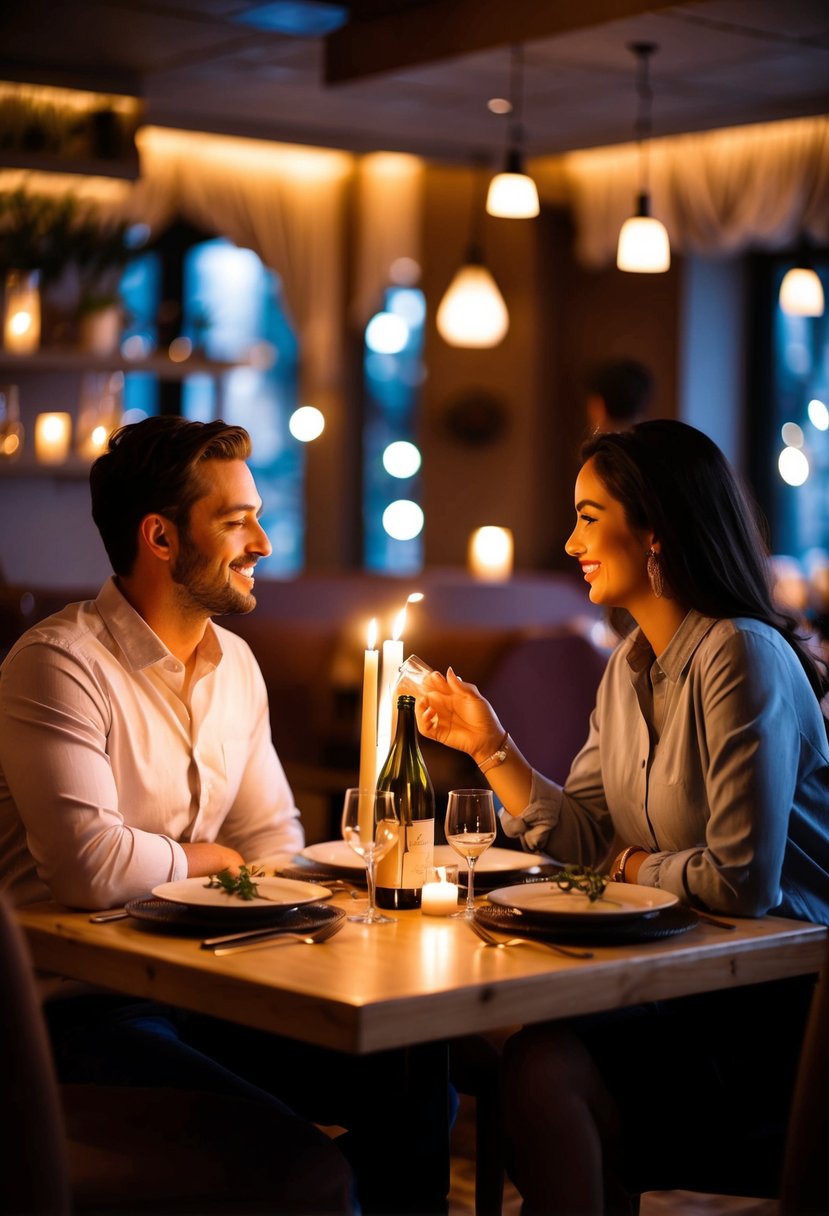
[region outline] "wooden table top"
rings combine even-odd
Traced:
[[[592,960],[566,960],[536,941],[505,949],[486,948],[460,919],[432,918],[415,911],[395,913],[396,923],[372,927],[350,923],[325,945],[285,944],[220,958],[200,948],[199,939],[154,932],[133,919],[101,924],[90,923],[89,915],[49,903],[17,910],[37,968],[130,994],[161,1000],[320,1045],[358,1054],[510,1026],[819,971],[824,956],[827,928],[781,918],[739,919],[733,933],[703,922],[684,934],[638,945],[595,947]],[[353,910],[349,897],[340,894],[334,901]]]

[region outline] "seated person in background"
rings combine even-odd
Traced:
[[[632,359],[617,358],[605,361],[592,367],[586,379],[587,396],[585,405],[588,423],[592,432],[600,432],[622,430],[642,420],[647,415],[654,392],[653,376],[645,365]]]
[[[299,814],[271,739],[265,683],[246,642],[212,623],[212,616],[254,608],[254,569],[271,547],[258,519],[262,504],[246,461],[252,451],[246,430],[217,421],[205,425],[165,415],[120,429],[91,469],[92,512],[115,572],[94,601],[73,604],[32,628],[17,641],[0,669],[0,886],[16,906],[52,898],[77,909],[105,909],[145,895],[159,883],[215,873],[260,857],[291,856],[304,844]],[[65,1083],[170,1087],[228,1096],[228,1123],[239,1100],[261,1107],[261,1151],[272,1168],[266,1208],[276,1211],[347,1212],[353,1209],[351,1171],[343,1155],[309,1120],[347,1125],[344,1112],[308,1112],[307,1077],[314,1074],[314,1101],[323,1106],[329,1080],[335,1108],[344,1091],[329,1052],[317,1067],[300,1045],[150,1002],[91,991],[52,975],[43,991],[59,1079]]]
[[[771,599],[766,558],[752,506],[716,444],[690,426],[666,419],[587,441],[575,490],[576,524],[565,550],[580,563],[592,603],[626,611],[638,626],[612,653],[598,692],[588,737],[562,788],[533,771],[477,689],[450,672],[428,676],[416,710],[425,736],[463,750],[479,764],[501,802],[503,827],[529,850],[542,850],[566,862],[597,865],[615,834],[625,844],[611,868],[614,879],[658,888],[701,910],[751,917],[773,914],[829,923],[829,743],[819,702],[827,687],[826,671]],[[627,1196],[647,1190],[683,1188],[750,1194],[739,1168],[744,1164],[751,1178],[778,1167],[787,1107],[811,986],[797,979],[520,1031],[507,1045],[504,1060],[504,1120],[512,1175],[525,1200],[524,1213],[592,1213],[627,1210]],[[740,1139],[754,1130],[758,1137],[740,1158]]]

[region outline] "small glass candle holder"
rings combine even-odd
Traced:
[[[459,887],[458,882],[459,866],[454,864],[427,868],[426,879],[422,889],[421,910],[425,915],[440,916],[450,916],[457,912]]]

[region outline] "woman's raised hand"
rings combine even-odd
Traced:
[[[459,678],[450,667],[445,677],[437,672],[432,672],[425,678],[421,693],[416,702],[416,715],[419,729],[424,736],[468,754],[477,762],[483,762],[499,747],[503,739],[504,731],[493,709],[474,684],[468,683]]]

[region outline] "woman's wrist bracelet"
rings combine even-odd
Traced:
[[[484,774],[493,768],[503,764],[507,757],[509,750],[509,734],[505,731],[504,735],[498,748],[489,756],[477,765],[479,769]]]
[[[625,848],[617,857],[613,865],[610,876],[611,881],[618,882],[625,882],[625,870],[628,861],[633,854],[640,852],[646,853],[647,851],[642,846],[632,845]]]

